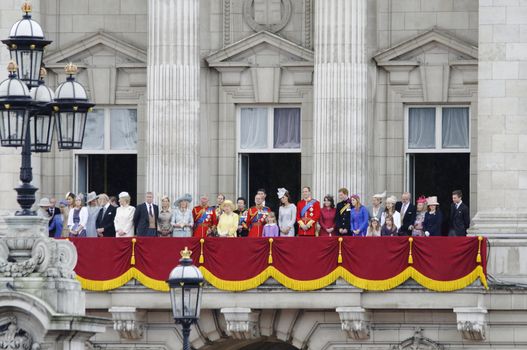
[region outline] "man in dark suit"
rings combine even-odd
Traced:
[[[110,203],[109,197],[104,193],[99,195],[98,201],[101,208],[98,213],[96,220],[96,231],[98,237],[115,237],[116,235],[114,223],[114,219],[116,214],[116,207],[112,206]]]
[[[52,227],[49,231],[49,237],[53,238],[55,235],[57,229],[55,225],[51,225],[55,218],[55,216],[60,214],[60,209],[56,207],[56,198],[52,197],[49,201],[50,203],[50,207],[48,208],[48,212],[50,216],[49,225],[47,225]]]
[[[399,212],[401,217],[401,226],[399,229],[399,235],[406,235],[411,236],[412,234],[411,230],[408,228],[414,224],[416,216],[416,209],[415,205],[411,203],[411,194],[408,192],[404,192],[401,197],[401,201],[396,203],[395,210]]]
[[[159,210],[157,205],[153,204],[153,192],[147,192],[145,196],[145,202],[137,206],[134,215],[134,223],[136,230],[138,236],[149,236],[153,237],[157,236],[157,226]]]
[[[338,194],[339,202],[336,207],[335,221],[337,232],[339,236],[345,236],[352,235],[351,231],[350,220],[351,203],[349,197],[349,192],[347,188],[340,188]]]
[[[470,220],[469,209],[467,205],[462,202],[462,190],[456,190],[452,192],[452,203],[450,212],[449,229],[449,236],[466,236],[468,227],[470,226]]]

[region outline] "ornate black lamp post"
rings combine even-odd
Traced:
[[[181,255],[180,264],[172,270],[169,276],[168,282],[170,289],[170,293],[173,315],[176,324],[181,324],[183,337],[183,350],[190,350],[189,338],[190,332],[190,326],[198,321],[200,315],[202,292],[202,288],[204,280],[203,276],[199,269],[193,265],[191,257],[192,252],[185,246],[185,250],[181,251]]]
[[[66,82],[59,85],[55,94],[44,84],[45,71],[42,67],[43,49],[52,41],[45,40],[42,29],[39,24],[31,19],[31,5],[27,2],[21,7],[25,14],[22,19],[14,24],[11,29],[9,39],[1,41],[9,48],[12,60],[8,65],[9,77],[0,84],[0,145],[4,147],[22,147],[22,159],[20,171],[21,185],[16,188],[18,202],[21,208],[15,215],[20,216],[37,215],[30,209],[35,202],[35,193],[38,189],[31,184],[32,179],[31,152],[50,152],[55,124],[58,130],[58,149],[82,149],[87,112],[95,105],[88,101],[85,89],[72,77],[77,71],[77,67],[71,63],[64,69],[69,76]]]

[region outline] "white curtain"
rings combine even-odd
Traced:
[[[137,145],[137,111],[134,109],[110,109],[111,131],[111,150],[135,150]]]
[[[413,149],[426,149],[435,148],[435,118],[436,108],[409,108],[409,121],[408,144],[408,148]]]
[[[300,108],[274,108],[274,148],[300,148]]]
[[[267,118],[268,108],[241,108],[240,125],[240,148],[249,150],[252,149],[263,149],[267,148],[268,129],[267,131],[268,123]]]
[[[104,149],[104,109],[97,109],[87,115],[85,130],[83,145],[83,149],[92,150],[100,150]]]
[[[443,108],[442,113],[442,148],[469,148],[469,113],[468,108],[463,107],[453,108]]]

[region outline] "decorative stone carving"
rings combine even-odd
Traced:
[[[244,0],[243,7],[243,16],[244,20],[250,28],[257,32],[264,31],[268,31],[274,33],[278,32],[284,28],[290,21],[292,13],[292,5],[291,0]]]
[[[227,326],[227,332],[232,338],[241,340],[248,339],[254,339],[260,336],[258,320],[259,322],[259,312],[254,312],[249,308],[222,308],[220,312],[224,315]]]
[[[34,343],[32,338],[30,334],[24,330],[19,328],[17,324],[17,319],[15,316],[11,316],[8,323],[0,326],[0,349],[17,350],[39,350],[41,346],[37,343]]]
[[[462,335],[463,339],[475,341],[481,341],[485,340],[486,334],[487,321],[487,317],[488,313],[486,309],[478,307],[472,308],[454,308],[457,318],[457,326],[458,330]]]
[[[351,339],[355,340],[362,340],[369,339],[370,333],[370,327],[371,313],[360,307],[339,307],[335,309],[339,315],[341,322],[342,326],[342,330],[346,331]]]
[[[114,323],[113,329],[118,332],[123,339],[136,340],[142,338],[143,333],[144,329],[145,313],[144,311],[139,311],[134,307],[113,307],[108,310],[112,315]]]
[[[392,345],[390,349],[393,350],[407,350],[405,349],[412,350],[442,350],[445,348],[440,344],[435,342],[423,336],[423,329],[417,329],[412,337],[407,339],[400,343],[396,345]]]

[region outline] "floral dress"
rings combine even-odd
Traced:
[[[424,225],[425,212],[423,211],[421,212],[417,212],[415,221],[413,225],[412,236],[425,236],[424,231]]]

